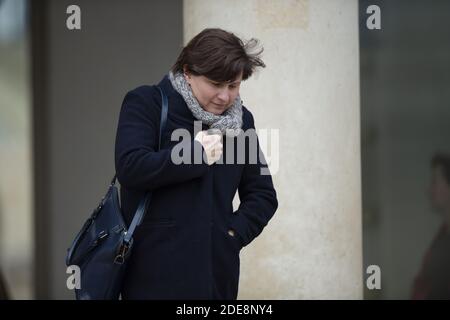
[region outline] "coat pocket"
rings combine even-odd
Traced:
[[[235,250],[235,251],[239,253],[243,246],[242,247],[242,242],[239,235],[238,235],[236,231],[232,230],[234,231],[234,235],[230,234],[230,228],[228,228],[228,229],[226,233],[227,242],[228,240],[231,244],[231,245]]]

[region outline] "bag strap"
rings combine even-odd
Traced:
[[[129,227],[124,239],[125,244],[129,244],[132,238],[132,236],[137,226],[139,226],[145,216],[146,210],[151,199],[152,193],[148,191],[139,204],[135,214]],[[155,86],[160,90],[162,104],[160,124],[158,151],[161,149],[161,142],[164,130],[166,126],[167,121],[168,109],[168,99],[163,90],[159,86]],[[114,185],[117,175],[116,173],[110,184]]]
[[[162,106],[160,122],[159,142],[157,151],[161,150],[161,141],[164,129],[165,129],[166,124],[167,120],[168,108],[168,99],[163,90],[159,86],[155,86],[159,89],[162,100]],[[114,186],[117,179],[117,174],[116,172],[110,184]]]
[[[138,208],[128,229],[127,233],[124,238],[124,243],[129,244],[136,227],[141,223],[144,217],[146,212],[146,208],[148,208],[148,203],[150,202],[152,193],[149,190],[146,195],[140,202]],[[168,101],[167,97],[161,88],[157,86],[160,92],[162,100],[162,104],[160,124],[159,143],[158,148],[158,152],[161,147],[161,143],[163,132],[165,128],[167,120],[168,106]]]

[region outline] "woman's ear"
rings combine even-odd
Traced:
[[[183,74],[186,80],[190,79],[190,75],[188,69],[186,65],[184,65],[183,68]]]
[[[191,82],[191,77],[188,72],[184,72],[184,74],[183,74],[189,86],[191,85],[190,80]]]

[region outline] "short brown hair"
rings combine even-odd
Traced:
[[[449,154],[441,153],[436,153],[433,157],[431,161],[431,167],[434,168],[438,167],[442,168],[442,171],[444,175],[446,181],[449,186],[450,184],[450,156]]]
[[[188,71],[195,75],[201,75],[218,82],[226,82],[235,80],[242,70],[242,79],[245,80],[251,76],[256,67],[265,67],[264,63],[259,56],[263,52],[264,48],[254,53],[250,53],[258,44],[258,40],[253,38],[245,43],[234,34],[218,28],[207,28],[202,31],[189,41],[189,42],[182,50],[176,62],[171,69],[173,73],[183,72],[183,66],[186,65]]]

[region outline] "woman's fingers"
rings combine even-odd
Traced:
[[[221,156],[223,151],[222,136],[221,134],[208,134],[207,131],[201,131],[196,135],[195,140],[199,141],[202,145],[205,151],[207,157],[207,161],[209,165],[210,165],[217,161]]]

